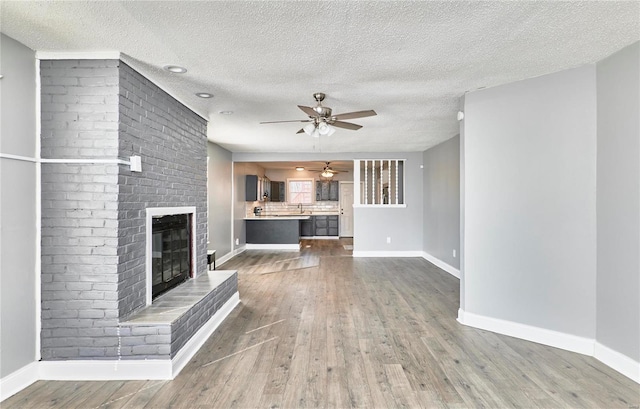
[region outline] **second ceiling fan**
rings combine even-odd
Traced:
[[[310,119],[260,122],[262,124],[296,122],[309,123],[296,133],[306,133],[312,137],[329,136],[335,132],[335,127],[352,130],[357,130],[363,127],[360,125],[342,121],[345,119],[352,119],[373,116],[377,115],[374,110],[369,110],[352,112],[333,115],[331,108],[323,106],[322,102],[325,98],[325,94],[319,92],[312,95],[318,104],[314,107],[310,107],[298,105],[301,110],[308,115]]]

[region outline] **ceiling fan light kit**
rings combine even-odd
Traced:
[[[323,106],[322,102],[325,98],[325,94],[319,92],[312,95],[318,104],[314,107],[310,107],[298,105],[298,108],[308,115],[309,119],[299,120],[276,121],[260,122],[262,124],[293,122],[306,122],[310,123],[301,128],[297,133],[305,133],[315,138],[322,136],[331,136],[335,131],[335,127],[352,130],[357,130],[363,127],[353,123],[341,121],[344,119],[350,119],[367,117],[377,115],[374,110],[361,111],[332,115],[332,109],[328,107]]]
[[[338,170],[334,170],[330,165],[331,162],[325,162],[324,168],[320,169],[309,169],[310,171],[314,171],[321,172],[320,176],[328,179],[341,172],[349,172],[349,170],[343,169]]]

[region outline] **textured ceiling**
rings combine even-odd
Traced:
[[[640,1],[533,2],[370,2],[362,1],[300,2],[83,1],[0,1],[1,31],[37,51],[118,51],[126,55],[123,59],[209,120],[209,139],[235,152],[348,152],[421,151],[458,134],[458,100],[465,92],[536,76],[598,61],[640,38]],[[296,105],[313,105],[313,92],[326,92],[325,104],[337,113],[375,108],[378,116],[351,121],[365,126],[357,131],[338,129],[333,136],[316,139],[295,132],[302,127],[295,123],[260,125],[260,121],[306,119]],[[187,74],[173,75],[160,69],[169,63],[187,67]],[[216,96],[207,101],[193,94],[203,90]],[[219,111],[234,110],[234,115],[219,115]]]

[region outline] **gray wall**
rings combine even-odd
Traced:
[[[231,158],[231,153],[218,145],[209,142],[207,146],[208,154],[208,178],[207,182],[208,198],[208,248],[216,251],[216,257],[220,258],[226,255],[232,251],[232,176],[233,164]]]
[[[423,251],[456,268],[460,268],[460,137],[456,136],[423,152],[424,173],[424,202]],[[453,250],[457,252],[453,257]]]
[[[0,345],[0,377],[4,377],[36,360],[37,323],[36,286],[36,203],[36,175],[37,167],[35,163],[2,158],[0,162],[0,243]],[[36,89],[35,52],[3,34],[0,37],[0,73],[5,76],[0,81],[0,152],[32,158],[36,157]]]
[[[405,159],[404,170],[405,183],[404,190],[404,198],[405,208],[361,207],[354,207],[354,252],[376,252],[399,251],[422,252],[423,200],[423,169],[421,169],[423,158],[422,152],[405,153],[358,154],[359,158],[376,159]],[[387,237],[391,237],[391,243],[387,243]]]
[[[596,225],[596,104],[595,65],[590,65],[467,94],[465,100],[464,168],[465,196],[464,274],[461,283],[465,290],[465,310],[482,316],[506,320],[593,339],[595,335]]]
[[[635,360],[640,362],[640,100],[640,43],[636,43],[597,64],[598,141],[597,146],[597,320],[596,338],[598,342]]]

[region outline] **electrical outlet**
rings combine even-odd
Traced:
[[[453,249],[453,257],[456,258],[456,249]]]
[[[237,237],[235,240],[235,245],[239,245],[239,240]]]
[[[387,237],[387,241],[386,239],[387,244],[390,244],[391,242],[391,237]]]

